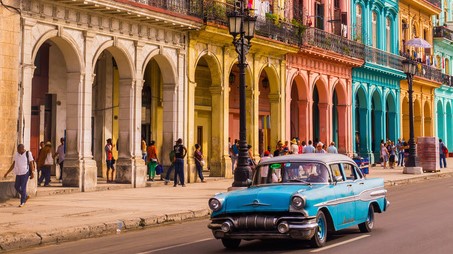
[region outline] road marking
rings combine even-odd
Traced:
[[[162,251],[170,249],[184,246],[189,245],[206,241],[213,240],[215,239],[213,238],[207,238],[203,239],[187,243],[180,244],[172,246],[156,249],[144,252],[136,253],[139,254],[147,254]]]
[[[364,235],[354,238],[350,239],[343,242],[341,242],[324,247],[317,249],[310,251],[314,253],[316,252],[319,252],[336,247],[342,245],[355,241],[371,236],[372,235]]]

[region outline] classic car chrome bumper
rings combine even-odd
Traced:
[[[254,215],[249,216],[213,218],[211,223],[207,226],[212,230],[214,237],[218,239],[221,238],[244,239],[248,240],[257,239],[302,239],[307,240],[312,238],[318,225],[314,217],[278,217]]]

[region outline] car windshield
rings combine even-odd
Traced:
[[[285,163],[280,163],[264,164],[258,167],[255,172],[254,179],[254,185],[268,184],[277,183],[328,183],[330,178],[329,177],[328,169],[323,164],[311,162],[287,162]]]

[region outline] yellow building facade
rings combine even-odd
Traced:
[[[187,120],[188,146],[191,154],[194,150],[194,144],[199,144],[210,168],[210,176],[232,177],[231,162],[229,155],[229,140],[239,139],[239,81],[238,56],[232,43],[233,37],[228,33],[227,20],[225,9],[232,8],[226,2],[216,2],[212,9],[224,15],[208,15],[204,29],[190,32],[188,52],[188,91]],[[258,20],[256,35],[252,40],[252,47],[247,56],[246,85],[247,143],[252,145],[253,154],[257,157],[269,148],[274,150],[276,143],[280,140],[286,140],[285,133],[285,114],[286,54],[298,52],[298,47],[287,43],[288,34],[278,34],[283,31],[282,27],[275,24]],[[195,165],[192,155],[188,166],[193,169]],[[188,179],[197,178],[196,174],[192,173]],[[275,33],[265,32],[272,29]]]
[[[414,77],[413,82],[414,122],[414,134],[415,138],[422,136],[435,136],[434,115],[434,93],[435,89],[441,86],[442,78],[441,71],[435,67],[435,59],[433,59],[433,48],[427,49],[409,47],[405,46],[406,42],[414,38],[421,38],[433,45],[433,25],[431,19],[431,15],[438,15],[441,11],[440,7],[428,1],[418,0],[401,0],[399,3],[400,52],[404,55],[409,56],[416,61],[418,61],[417,72]],[[400,104],[402,118],[401,125],[402,137],[407,141],[409,137],[409,106],[408,85],[407,80],[403,79],[400,84],[401,89],[400,98]]]

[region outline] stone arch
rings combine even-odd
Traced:
[[[384,128],[385,128],[383,105],[382,98],[382,94],[381,90],[376,87],[374,87],[371,91],[370,103],[371,107],[370,106],[371,112],[371,121],[370,125],[371,129],[370,137],[372,142],[371,145],[371,149],[374,154],[374,158],[380,158],[380,146],[381,140],[385,140],[384,134],[385,132]]]
[[[445,109],[446,115],[446,126],[451,127],[449,126],[453,126],[453,110],[451,100],[448,100],[446,104],[446,111]],[[453,132],[451,131],[447,131],[445,136],[446,140],[447,147],[453,148]]]
[[[314,142],[318,141],[327,142],[327,139],[330,134],[330,125],[329,127],[330,119],[330,113],[329,105],[331,101],[328,85],[326,78],[322,76],[318,76],[314,80],[312,84],[312,89],[311,94],[313,103],[312,106],[312,113],[313,131],[312,136]]]
[[[442,100],[438,100],[437,103],[437,113],[437,134],[438,138],[445,139],[445,130],[444,113],[445,115],[443,102]]]
[[[267,77],[269,81],[270,94],[280,94],[280,85],[278,72],[275,67],[276,66],[269,64],[267,64],[261,67],[259,73],[261,74],[264,70],[266,73]]]
[[[309,127],[310,129],[309,120],[309,104],[308,100],[309,96],[309,91],[307,79],[299,72],[295,72],[293,76],[291,77],[289,85],[289,91],[287,88],[286,94],[288,95],[287,106],[286,112],[289,112],[290,116],[287,122],[289,130],[288,137],[299,137],[303,141],[308,141],[309,135]]]
[[[347,119],[348,109],[351,106],[348,106],[348,99],[349,97],[346,90],[346,84],[341,81],[342,80],[337,79],[333,85],[333,92],[331,92],[332,106],[331,127],[332,125],[331,140],[326,141],[328,142],[332,141],[336,143],[338,148],[341,153],[345,153],[347,146],[347,141],[350,137],[350,134],[348,132],[348,123]]]
[[[397,116],[396,97],[393,91],[389,91],[386,95],[385,104],[385,110],[386,114],[385,118],[386,130],[386,137],[396,142],[398,133],[397,132]]]
[[[433,126],[432,121],[433,121],[431,108],[431,104],[427,101],[425,101],[424,104],[423,112],[424,126],[424,131],[422,134],[425,136],[433,136]]]
[[[369,117],[367,89],[364,84],[356,83],[355,87],[354,96],[354,113],[355,117],[354,122],[355,123],[354,130],[355,130],[354,137],[354,150],[357,154],[361,155],[365,155],[369,152],[368,144],[369,136],[368,138],[369,121]]]
[[[31,58],[32,62],[33,62],[41,46],[48,40],[50,40],[56,44],[62,52],[64,56],[68,72],[72,73],[76,73],[76,72],[80,73],[83,68],[84,70],[83,58],[78,46],[74,39],[70,35],[63,31],[60,36],[57,30],[51,30],[41,36],[37,41],[33,47]]]
[[[97,61],[100,55],[106,50],[112,54],[118,66],[119,74],[121,79],[131,79],[135,78],[134,73],[133,57],[129,55],[128,50],[124,49],[121,43],[116,43],[112,40],[103,43],[99,47],[95,52],[92,63],[93,71]]]
[[[164,52],[163,54],[159,49],[157,49],[152,51],[146,56],[141,69],[142,71],[141,76],[143,76],[147,65],[152,59],[156,60],[157,64],[158,64],[160,69],[163,70],[167,70],[163,72],[162,71],[163,78],[165,81],[165,83],[172,84],[176,84],[177,82],[177,77],[175,68],[176,64],[172,61],[171,57]]]

